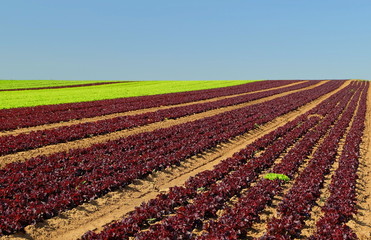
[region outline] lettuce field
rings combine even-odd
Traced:
[[[0,93],[0,239],[81,239],[160,239],[173,240],[182,239],[215,240],[254,239],[259,240],[308,239],[312,240],[371,239],[371,93],[369,80],[276,80],[254,81],[166,81],[136,82],[98,81],[62,83],[4,81]]]

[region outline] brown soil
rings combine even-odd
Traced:
[[[94,144],[105,142],[110,140],[114,140],[136,134],[144,132],[152,131],[157,129],[166,128],[180,124],[190,122],[207,117],[216,115],[226,111],[228,111],[267,101],[283,96],[296,92],[316,87],[325,83],[327,81],[324,81],[309,87],[297,90],[287,92],[264,98],[237,105],[226,107],[208,111],[202,113],[191,115],[172,120],[167,120],[150,124],[140,127],[114,132],[107,134],[79,140],[47,146],[39,148],[32,150],[21,152],[0,157],[0,168],[12,162],[21,162],[26,160],[30,158],[42,155],[49,155],[57,152],[68,151],[72,149],[82,148],[86,148]],[[344,87],[347,84],[343,84]]]
[[[202,155],[193,157],[185,161],[178,167],[170,167],[143,180],[139,180],[120,191],[111,192],[103,197],[84,204],[74,209],[65,212],[59,216],[33,226],[29,226],[25,229],[27,234],[18,234],[2,238],[4,239],[19,237],[21,239],[75,239],[79,237],[88,230],[101,230],[103,226],[111,222],[120,218],[144,201],[147,201],[153,198],[160,192],[166,192],[169,187],[183,184],[189,177],[207,169],[212,169],[213,166],[242,148],[256,139],[297,117],[297,115],[308,111],[321,102],[350,83],[348,82],[338,89],[317,99],[295,111],[279,117],[270,122],[259,127],[259,129],[254,130],[234,139],[230,142],[219,146],[209,151]],[[219,112],[227,111],[225,107]],[[179,121],[170,121],[175,122],[179,125]]]
[[[284,86],[266,89],[247,93],[231,95],[204,100],[187,103],[173,105],[141,109],[133,111],[111,114],[94,117],[75,120],[71,120],[66,122],[62,122],[50,124],[46,124],[33,127],[15,129],[15,130],[0,132],[0,137],[10,135],[16,135],[24,133],[28,133],[34,131],[50,129],[66,126],[70,126],[79,124],[84,123],[93,122],[103,120],[111,119],[117,117],[128,116],[157,111],[160,110],[172,108],[177,107],[186,106],[198,103],[204,103],[216,101],[235,97],[245,95],[261,92],[279,89],[285,87],[297,85],[307,81],[301,81],[301,82],[289,84]]]
[[[358,212],[353,220],[348,223],[348,226],[352,228],[358,236],[360,240],[371,240],[371,133],[371,90],[369,86],[368,93],[367,102],[366,123],[364,133],[363,142],[361,145],[361,156],[359,170],[359,179],[357,185],[357,193],[358,203],[357,207]]]

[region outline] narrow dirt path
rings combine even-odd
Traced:
[[[367,104],[366,121],[363,139],[363,143],[361,145],[361,156],[359,168],[359,177],[357,185],[357,197],[358,201],[357,208],[358,212],[354,218],[348,224],[356,233],[360,240],[371,240],[371,89],[370,85],[368,91]]]
[[[1,239],[13,239],[17,237],[20,239],[62,239],[60,240],[76,239],[89,230],[102,230],[103,226],[115,220],[119,219],[140,204],[153,198],[160,192],[166,192],[170,187],[182,185],[190,177],[202,171],[211,169],[222,160],[230,156],[258,138],[296,118],[300,114],[309,111],[334,93],[339,91],[350,83],[349,81],[336,90],[317,99],[295,111],[289,113],[279,117],[255,130],[249,132],[215,148],[208,151],[204,154],[199,156],[195,156],[186,160],[179,167],[171,167],[150,176],[143,180],[138,180],[122,190],[109,193],[103,197],[84,204],[74,209],[65,212],[59,216],[45,221],[36,225],[25,227],[26,234],[18,234],[0,238]]]
[[[280,97],[288,95],[292,93],[314,88],[327,82],[325,81],[319,83],[309,87],[291,91],[260,99],[237,105],[216,109],[171,120],[167,120],[150,124],[144,126],[110,133],[74,141],[52,145],[50,145],[32,150],[7,155],[0,157],[0,168],[2,168],[6,165],[12,162],[21,162],[33,157],[44,155],[50,155],[54,153],[80,148],[86,148],[94,144],[105,142],[118,139],[139,133],[152,131],[157,129],[166,128],[184,123],[189,122],[219,114],[223,112],[230,111],[251,105],[271,100]],[[347,85],[346,82],[343,86]]]
[[[247,93],[231,95],[220,97],[207,99],[207,100],[196,101],[187,103],[173,105],[157,107],[141,109],[133,111],[111,114],[88,118],[86,118],[75,120],[71,120],[66,122],[62,122],[50,124],[46,124],[33,127],[15,129],[15,130],[0,132],[0,137],[10,135],[16,135],[24,133],[28,133],[34,131],[50,129],[66,126],[70,126],[79,124],[83,123],[92,122],[109,119],[117,117],[135,115],[144,113],[153,112],[160,110],[172,108],[177,107],[186,106],[198,103],[205,103],[210,102],[246,95],[273,90],[279,89],[296,85],[303,83],[308,81],[300,81],[302,82],[293,83],[278,87],[261,90]]]

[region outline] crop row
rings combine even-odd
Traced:
[[[216,211],[222,206],[226,199],[237,193],[243,188],[245,188],[257,177],[258,173],[271,165],[274,159],[291,143],[311,127],[319,122],[319,118],[313,117],[307,120],[307,117],[311,114],[322,112],[326,115],[332,109],[339,109],[340,107],[334,108],[337,102],[341,100],[345,103],[347,100],[345,93],[351,89],[348,87],[321,104],[310,112],[301,116],[254,142],[238,153],[219,164],[211,171],[204,171],[191,178],[186,182],[185,187],[178,187],[172,188],[168,194],[161,194],[156,198],[140,206],[126,218],[106,228],[102,233],[98,234],[90,232],[84,235],[83,239],[110,239],[115,238],[126,239],[131,236],[135,236],[140,239],[151,239],[155,238],[162,239],[172,239],[176,236],[185,239],[191,236],[192,228],[202,228],[202,220],[216,215]],[[177,215],[163,220],[162,224],[151,225],[150,231],[138,233],[142,228],[147,227],[152,219],[160,220],[166,215],[174,213],[176,207],[178,210]],[[259,149],[265,149],[264,153],[260,157],[252,158]],[[323,107],[327,111],[322,111]]]
[[[212,102],[194,104],[186,106],[178,107],[129,116],[116,117],[114,118],[92,122],[83,123],[70,126],[66,126],[52,129],[34,131],[27,133],[16,135],[11,135],[0,137],[0,156],[21,151],[33,149],[43,146],[65,142],[108,133],[161,121],[168,119],[174,119],[185,116],[210,110],[228,106],[235,105],[262,98],[285,92],[307,87],[317,83],[313,81],[309,81],[303,83],[278,89],[244,95],[220,100]]]
[[[307,167],[303,170],[295,181],[291,189],[284,197],[278,208],[280,218],[272,218],[272,220],[268,222],[267,233],[262,239],[275,239],[279,238],[290,239],[296,238],[300,236],[301,231],[305,225],[305,220],[311,216],[311,210],[320,195],[323,185],[325,177],[330,171],[330,169],[336,158],[340,140],[345,134],[348,126],[352,119],[358,103],[361,93],[357,93],[357,97],[350,102],[348,108],[341,118],[325,138],[322,144],[317,149]],[[367,91],[364,85],[361,91]],[[364,102],[359,104],[365,104]]]
[[[362,140],[363,132],[365,127],[366,105],[367,92],[364,91],[358,109],[357,114],[347,135],[342,153],[339,159],[339,166],[332,179],[329,189],[331,193],[324,206],[322,209],[324,215],[317,223],[317,231],[310,239],[315,240],[338,239],[358,239],[356,235],[345,223],[350,220],[356,212],[356,190],[357,172],[359,164],[360,151],[360,147]]]
[[[115,99],[86,102],[51,105],[33,107],[9,109],[0,110],[0,123],[1,121],[0,131],[9,130],[18,128],[35,126],[71,120],[98,116],[141,109],[185,103],[236,94],[244,93],[278,87],[298,81],[269,81],[255,82],[236,86],[214,89],[156,95]]]
[[[281,115],[291,111],[341,86],[344,82],[328,82],[318,87],[294,93],[269,101],[172,127],[135,135],[117,140],[95,145],[89,148],[58,153],[50,156],[42,156],[31,159],[23,163],[13,163],[0,170],[0,228],[3,233],[10,233],[21,229],[27,225],[56,215],[61,211],[74,207],[84,202],[131,183],[135,179],[142,178],[155,170],[161,170],[171,165],[178,164],[184,159],[204,151],[256,127],[256,124],[263,124]]]

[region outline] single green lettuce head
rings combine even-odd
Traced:
[[[264,174],[263,178],[271,180],[273,180],[277,179],[285,181],[289,181],[290,179],[287,175],[274,173],[269,173],[265,175]]]

